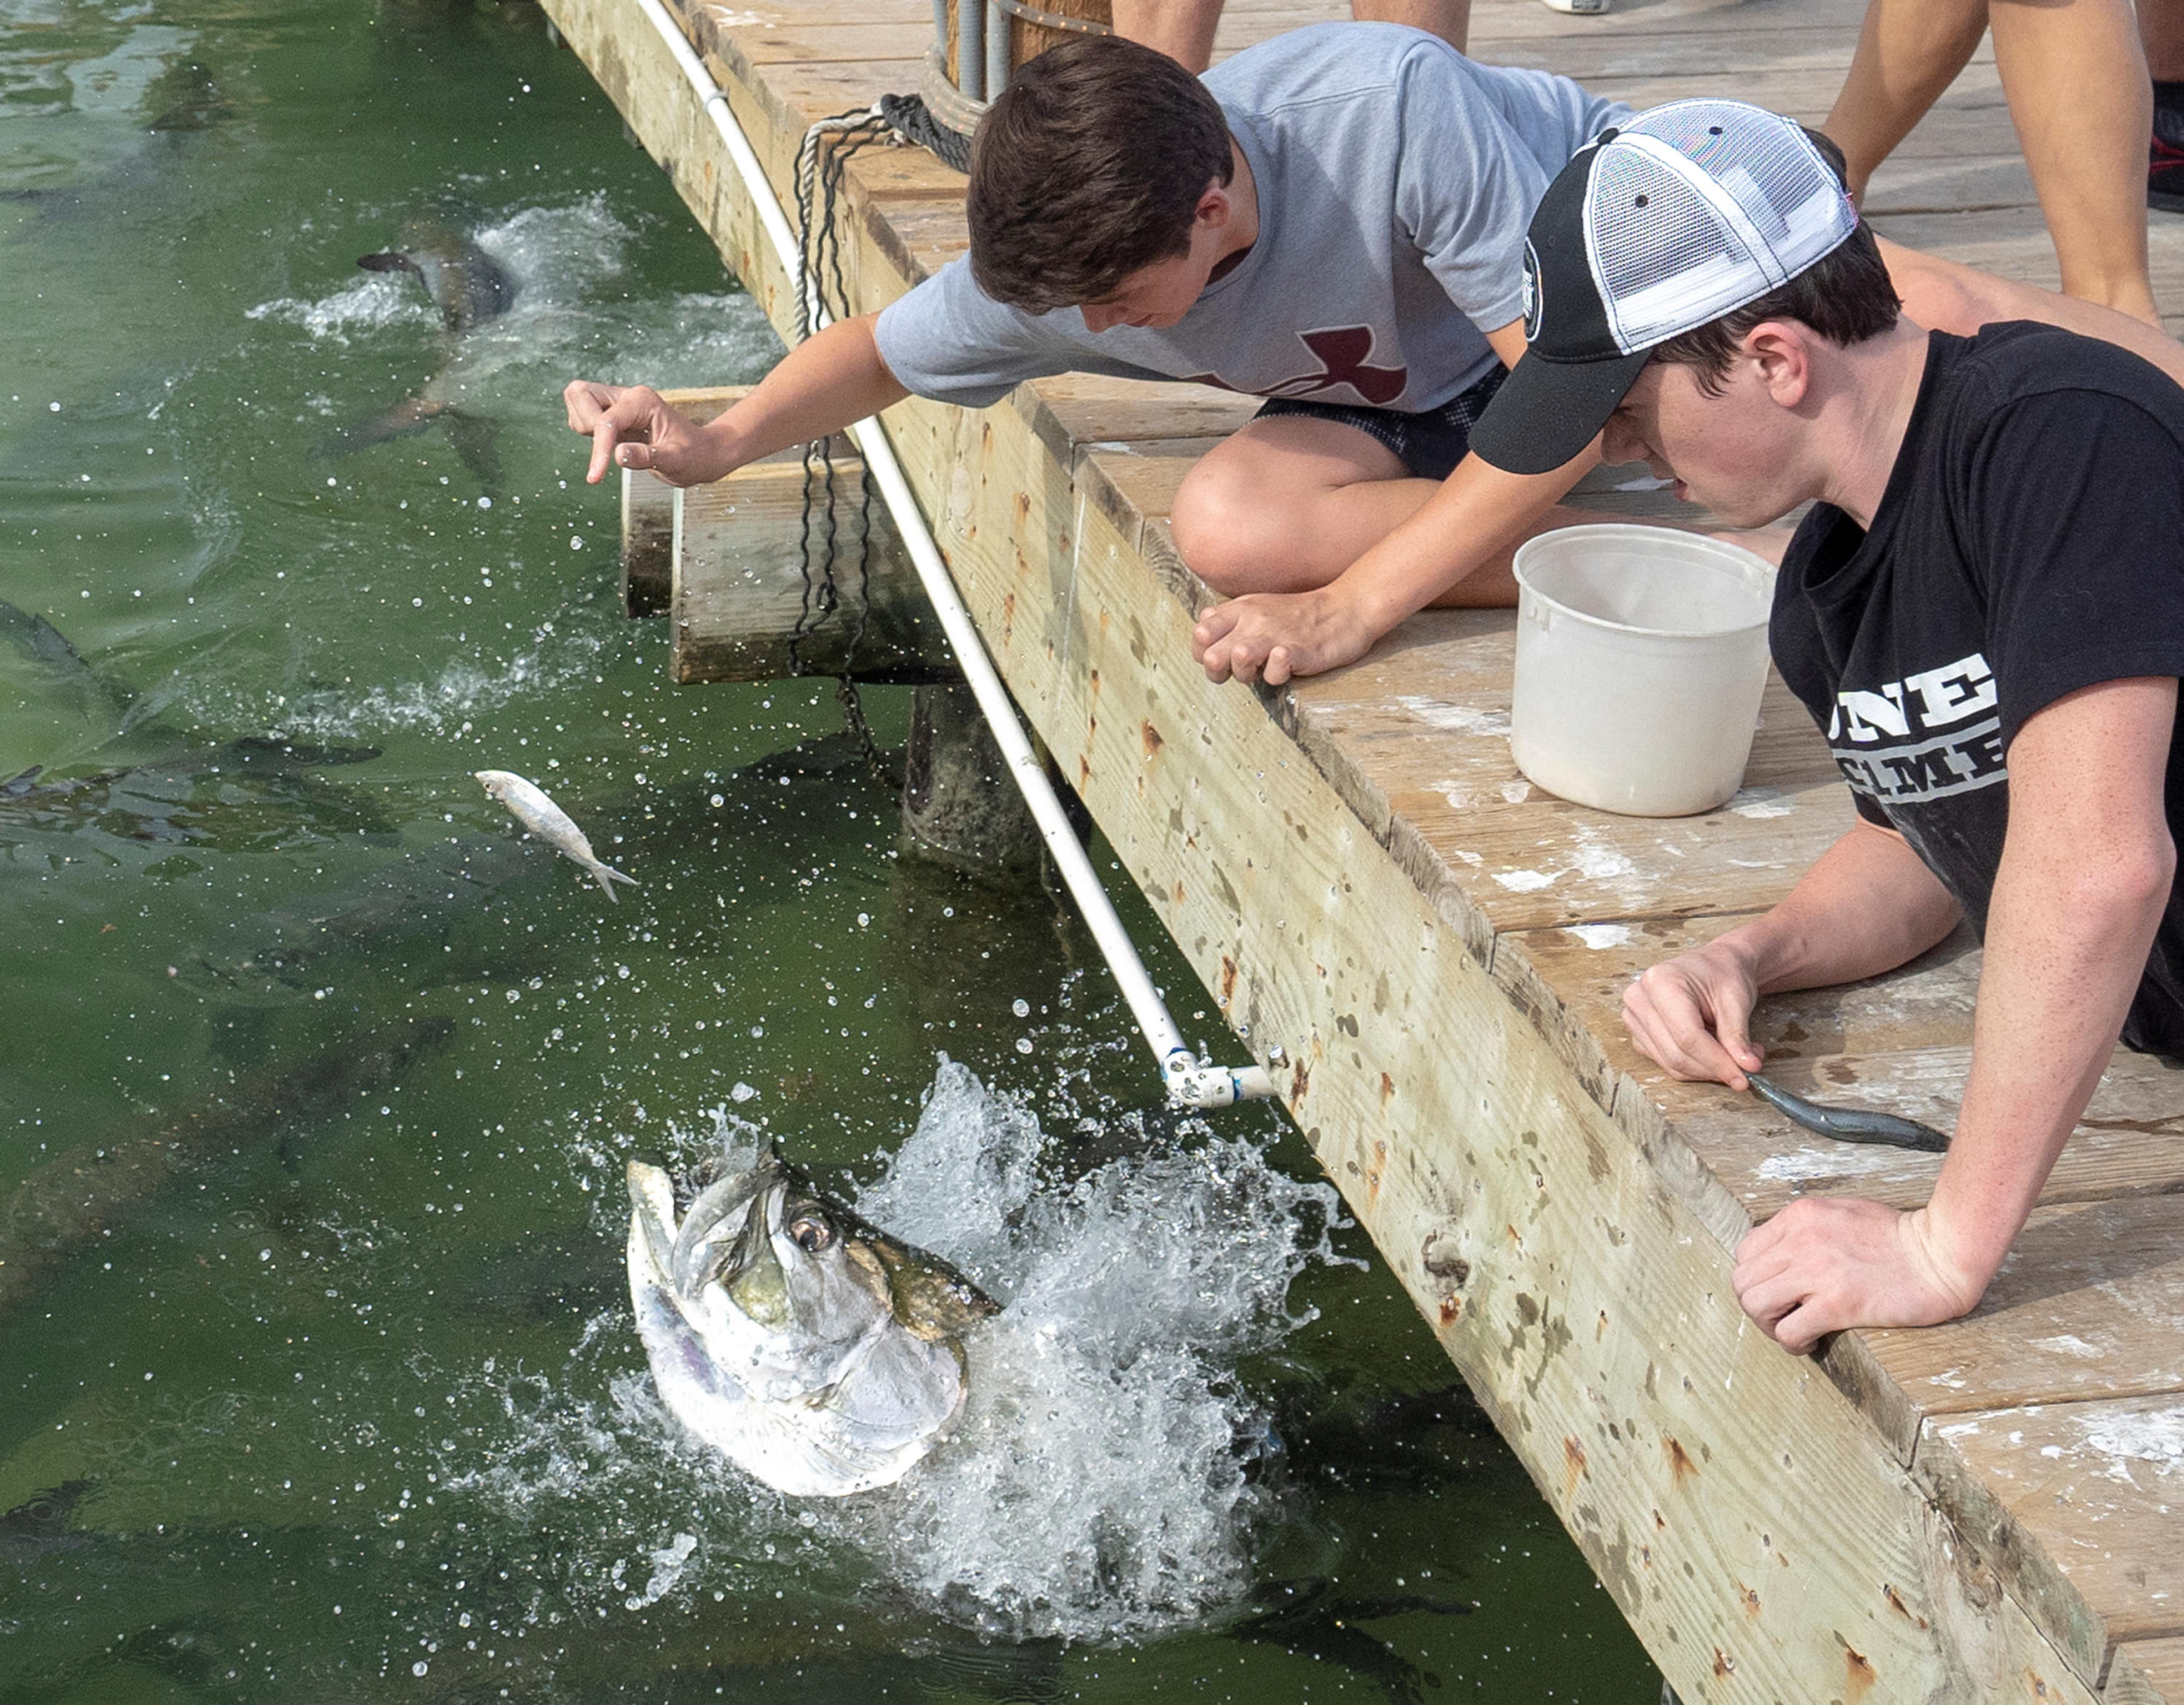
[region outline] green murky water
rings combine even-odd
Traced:
[[[889,798],[842,739],[830,694],[806,685],[670,691],[661,631],[616,612],[611,498],[581,487],[555,393],[572,372],[696,382],[755,377],[777,351],[583,70],[524,9],[279,0],[0,0],[0,1701],[1341,1698],[1651,1701],[1658,1683],[1634,1640],[1353,1228],[1333,1228],[1298,1139],[1265,1109],[1191,1128],[1136,1117],[1152,1080],[1082,934],[1041,895],[1000,895],[897,859]],[[855,1185],[907,1141],[931,1093],[924,1143],[1008,1151],[1026,1168],[1010,1201],[966,1188],[966,1210],[1008,1211],[1016,1308],[1054,1344],[1054,1378],[909,1490],[814,1512],[753,1488],[680,1437],[651,1400],[620,1289],[622,1158],[700,1154],[723,1107]],[[517,281],[514,307],[451,345],[415,281],[354,268],[419,213],[474,235]],[[534,775],[645,885],[612,908],[566,864],[517,838],[468,774],[490,766]],[[354,428],[415,394],[456,403],[467,424],[358,447]],[[1132,913],[1189,1024],[1214,1033],[1185,969]],[[902,696],[872,693],[882,739],[902,738]]]

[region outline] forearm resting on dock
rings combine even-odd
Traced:
[[[597,484],[612,467],[650,470],[671,484],[687,486],[719,480],[742,466],[796,444],[817,440],[903,400],[908,394],[880,357],[872,327],[877,316],[867,315],[831,324],[791,351],[747,397],[705,426],[694,425],[648,386],[618,386],[587,381],[573,381],[564,391],[571,428],[592,437],[594,447],[586,479]]]
[[[2025,1220],[2108,1064],[2171,890],[2176,857],[2164,807],[2164,774],[2175,711],[2176,682],[2156,678],[2109,682],[2068,697],[2029,721],[2010,747],[2010,824],[1992,892],[1974,1023],[1972,1059],[1954,1140],[1926,1212],[1939,1255],[1983,1290]]]
[[[1851,982],[1894,969],[1946,937],[1960,917],[1955,901],[1900,835],[1862,819],[1821,856],[1783,901],[1761,917],[1725,932],[1706,946],[1651,967],[1624,991],[1624,1019],[1639,1049],[1676,1077],[1722,1082],[1740,1091],[1763,1061],[1748,1033],[1751,1012],[1761,995]]]
[[[1927,1205],[1908,1213],[1854,1198],[1804,1197],[1744,1238],[1733,1280],[1745,1311],[1787,1348],[1800,1353],[1838,1329],[1936,1325],[1973,1308],[2000,1267],[2106,1068],[2172,888],[2176,857],[2165,814],[2163,781],[2176,706],[2174,679],[2146,678],[2106,682],[2066,696],[2029,720],[2009,747],[2009,823],[1989,902],[1970,1070],[1950,1149]]]
[[[1562,468],[1541,475],[1513,475],[1468,455],[1419,508],[1326,586],[1306,592],[1250,594],[1214,606],[1202,616],[1193,634],[1193,652],[1211,681],[1263,679],[1273,686],[1351,663],[1401,621],[1486,571],[1497,571],[1501,594],[1485,601],[1506,605],[1515,600],[1507,563],[1515,547],[1538,531],[1594,518],[1561,509],[1557,501],[1599,461],[1596,446]]]

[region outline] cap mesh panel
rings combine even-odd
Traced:
[[[1682,101],[1642,113],[1623,127],[1623,135],[1652,136],[1682,154],[1734,204],[1762,246],[1756,252],[1734,223],[1668,164],[1634,148],[1610,144],[1599,160],[1589,214],[1612,327],[1626,352],[1643,348],[1719,316],[1777,287],[1833,249],[1854,228],[1856,217],[1833,173],[1793,125],[1774,114],[1731,101]]]

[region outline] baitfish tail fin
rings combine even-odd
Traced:
[[[635,879],[600,861],[594,863],[588,867],[611,902],[619,902],[612,883],[616,880],[634,887],[639,885]]]

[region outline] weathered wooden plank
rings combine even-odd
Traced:
[[[877,498],[865,502],[863,461],[846,438],[832,440],[834,477],[808,479],[801,449],[749,464],[721,481],[673,492],[671,677],[679,683],[764,680],[809,673],[891,682],[952,679],[953,658],[890,517]]]
[[[2007,277],[2055,288],[2059,275],[2051,241],[2036,206],[2015,206],[1876,217],[1874,229],[1891,240]],[[2157,299],[2171,304],[2184,303],[2184,223],[2155,217],[2149,225],[2150,273]]]
[[[2106,1705],[2176,1705],[2184,1700],[2184,1637],[2126,1643],[2117,1649],[2101,1696]]]
[[[1183,382],[1149,382],[1087,374],[1074,374],[1035,381],[1031,388],[1071,444],[1095,450],[1126,447],[1136,440],[1223,438],[1246,423],[1258,411],[1261,400],[1212,386]]]
[[[2000,1574],[2036,1610],[2059,1620],[2065,1602],[2074,1597],[2083,1608],[2072,1642],[2077,1656],[2104,1650],[2106,1643],[2184,1633],[2184,1549],[2175,1543],[2184,1499],[2184,1401],[2169,1394],[2129,1400],[1989,1411],[1930,1421],[1920,1442],[1916,1472],[1956,1510],[1970,1532],[2000,1563]]]
[[[1924,1202],[1939,1170],[1940,1157],[1876,1145],[1840,1144],[1800,1130],[1780,1115],[1737,1097],[1721,1087],[1672,1083],[1651,1068],[1639,1082],[1646,1096],[1756,1218],[1767,1217],[1799,1193],[1852,1193],[1905,1207]],[[2054,1203],[2184,1189],[2184,1093],[2175,1065],[2118,1049],[2042,1193],[2042,1201]],[[1896,1111],[1946,1131],[1953,1128],[1971,1056],[1967,1047],[1937,1047],[1781,1062],[1772,1076],[1786,1088],[1824,1102]]]
[[[2018,1238],[1978,1310],[1962,1320],[1922,1331],[1883,1331],[1862,1333],[1868,1353],[1900,1395],[1901,1408],[1877,1418],[1908,1447],[1929,1417],[2184,1391],[2184,1199],[2164,1195],[2039,1209]]]
[[[638,618],[667,614],[672,598],[675,511],[675,489],[648,470],[622,469],[620,474],[622,506],[620,592],[625,614]],[[750,386],[733,386],[661,390],[662,398],[694,424],[704,424],[748,394]]]

